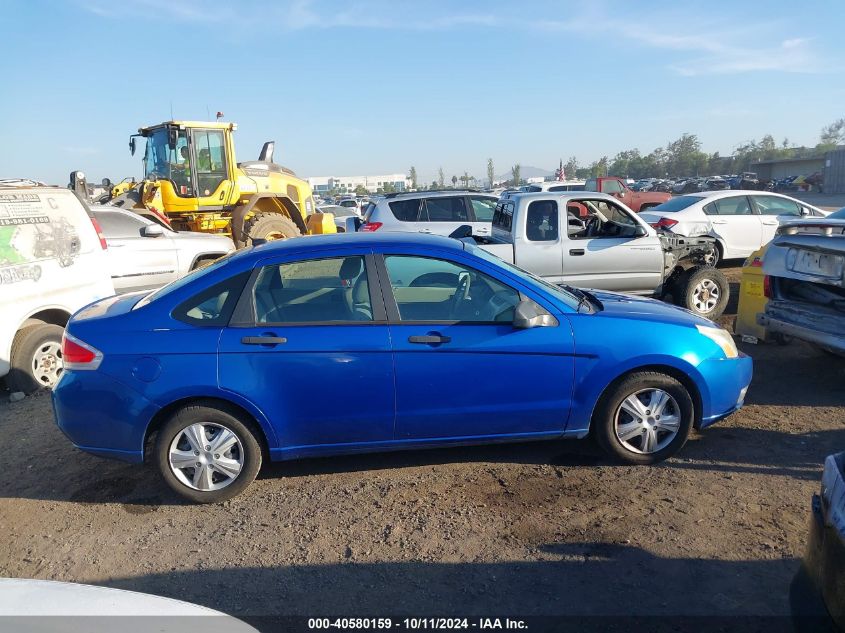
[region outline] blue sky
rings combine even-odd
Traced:
[[[845,9],[841,1],[691,2],[532,1],[270,0],[29,0],[0,0],[4,25],[0,61],[3,89],[0,105],[0,177],[31,177],[65,185],[71,169],[82,169],[93,179],[141,175],[140,158],[128,155],[127,137],[139,127],[171,118],[203,119],[219,110],[239,125],[236,140],[239,160],[255,159],[263,140],[277,140],[277,160],[304,175],[390,173],[416,167],[421,179],[432,180],[441,164],[447,174],[484,176],[488,156],[502,174],[515,162],[549,169],[572,154],[583,164],[634,146],[646,153],[686,132],[697,133],[705,150],[729,154],[738,143],[769,133],[797,144],[816,144],[821,126],[845,115],[845,42],[841,30]]]

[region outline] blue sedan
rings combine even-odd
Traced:
[[[63,345],[64,372],[52,395],[57,424],[78,448],[97,455],[139,463],[153,462],[172,489],[195,502],[219,502],[242,492],[255,478],[263,461],[358,452],[593,436],[615,461],[646,465],[672,456],[683,446],[692,427],[704,428],[740,408],[752,376],[752,360],[739,352],[729,332],[689,312],[649,299],[554,286],[461,240],[428,236],[358,233],[273,242],[234,253],[155,292],[113,297],[86,307],[69,321]]]

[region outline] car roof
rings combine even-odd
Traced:
[[[301,238],[271,241],[253,248],[252,252],[256,254],[269,255],[285,253],[295,254],[334,247],[397,247],[406,247],[410,246],[429,247],[459,251],[464,249],[464,244],[459,240],[441,236],[404,232],[385,231],[381,233],[376,232],[370,233],[356,232],[305,236]]]
[[[404,199],[418,197],[437,197],[444,196],[467,195],[479,195],[495,197],[492,193],[468,189],[462,189],[460,190],[431,190],[411,192],[402,192],[391,194],[387,194],[381,199],[393,200],[399,198]]]
[[[512,193],[507,200],[514,201],[521,199],[547,199],[551,197],[558,198],[580,198],[601,199],[617,201],[617,198],[608,194],[590,191],[541,191],[539,192],[522,192]]]

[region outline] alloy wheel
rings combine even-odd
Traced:
[[[721,292],[717,284],[710,279],[703,279],[693,288],[693,298],[692,302],[695,310],[701,314],[705,314],[713,310],[718,304],[721,296]]]
[[[614,420],[614,428],[617,439],[625,449],[638,454],[651,454],[662,450],[674,440],[678,433],[681,423],[681,410],[676,400],[664,390],[655,388],[641,390],[626,397],[617,408]]]

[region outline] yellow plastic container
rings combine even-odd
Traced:
[[[764,293],[764,276],[762,270],[762,264],[766,245],[753,253],[748,257],[743,265],[742,270],[735,334],[765,342],[767,334],[765,328],[756,323],[756,313],[763,312],[768,301]]]

